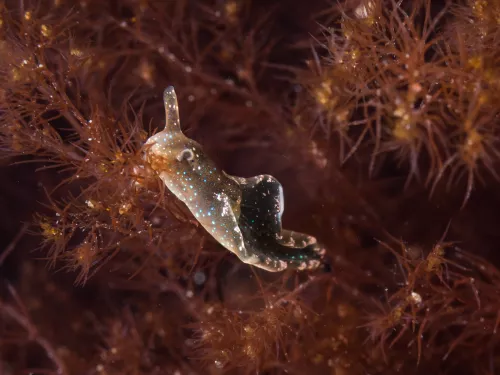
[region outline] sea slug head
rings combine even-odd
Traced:
[[[150,165],[156,172],[170,190],[182,201],[192,200],[203,195],[202,186],[207,184],[211,178],[216,176],[217,172],[214,164],[204,152],[200,144],[184,135],[181,131],[177,98],[174,88],[170,86],[165,90],[163,95],[166,117],[165,128],[148,139],[145,145],[145,156]]]

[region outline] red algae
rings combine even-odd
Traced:
[[[328,374],[494,374],[500,363],[499,349],[500,309],[500,260],[498,253],[500,127],[499,0],[458,1],[352,0],[331,3],[325,0],[274,2],[250,0],[194,1],[127,0],[123,1],[9,0],[0,5],[0,151],[2,158],[0,192],[0,373],[61,375]],[[243,263],[216,243],[161,181],[144,156],[147,138],[164,127],[162,93],[166,86],[175,86],[184,133],[201,144],[214,162],[230,174],[246,177],[270,173],[282,183],[287,206],[283,226],[315,236],[326,248],[325,264],[317,270],[268,272]]]

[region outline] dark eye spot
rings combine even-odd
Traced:
[[[194,154],[192,150],[190,149],[183,149],[177,156],[177,160],[180,161],[186,160],[189,161],[193,161],[194,159]]]

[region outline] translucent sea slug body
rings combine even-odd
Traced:
[[[179,117],[177,98],[173,87],[168,87],[163,96],[166,114],[166,124],[165,129],[149,138],[146,143],[146,158],[170,191],[187,206],[197,220],[220,244],[233,253],[243,262],[272,272],[281,271],[288,268],[303,269],[314,269],[320,265],[324,250],[320,247],[315,238],[305,234],[281,229],[281,220],[284,208],[282,185],[273,177],[268,175],[245,178],[231,176],[216,167],[212,160],[204,153],[201,145],[185,136],[181,131]]]

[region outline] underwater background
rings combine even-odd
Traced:
[[[305,374],[496,374],[500,365],[500,168],[500,1],[362,0],[345,1],[307,0],[268,1],[262,0],[3,0],[0,11],[0,374],[88,375]],[[163,91],[168,86],[176,87],[182,132],[200,144],[213,162],[228,174],[245,178],[269,173],[282,184],[284,199],[283,228],[313,235],[327,251],[317,269],[270,272],[245,264],[211,237],[181,201],[171,193],[144,157],[146,140],[165,126]]]

